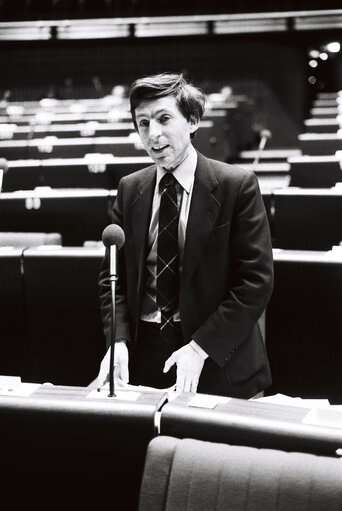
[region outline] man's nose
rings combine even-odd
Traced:
[[[155,120],[151,120],[150,122],[149,131],[149,135],[152,140],[154,140],[160,136],[161,134],[162,133],[160,124],[156,121]]]

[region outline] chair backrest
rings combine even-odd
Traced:
[[[182,511],[193,509],[197,511],[215,510],[220,511],[232,510],[237,511],[247,509],[251,511],[269,510],[296,511],[329,509],[329,511],[341,510],[342,498],[342,459],[332,458],[303,453],[238,446],[206,442],[192,439],[180,439],[164,436],[159,436],[151,441],[148,448],[140,494],[139,511],[160,511],[164,509]]]

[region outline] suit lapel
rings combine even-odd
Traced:
[[[198,161],[196,171],[192,199],[187,226],[182,269],[182,290],[187,286],[202,256],[204,250],[208,242],[220,208],[220,204],[216,197],[212,193],[218,183],[215,175],[207,158],[198,153]]]
[[[151,215],[152,203],[155,183],[156,171],[156,166],[152,166],[143,176],[143,179],[138,183],[137,190],[137,194],[131,204],[131,225],[135,249],[135,253],[137,262],[139,279],[138,284],[138,290],[142,289],[144,272],[146,257],[146,251],[148,235],[148,231]]]

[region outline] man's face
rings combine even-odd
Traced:
[[[171,96],[165,97],[142,101],[135,110],[137,129],[142,142],[147,152],[157,165],[167,170],[174,170],[188,155],[191,143],[189,135],[198,129],[198,122],[192,119],[187,121],[179,109],[175,97]]]

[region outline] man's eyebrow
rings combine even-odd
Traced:
[[[163,113],[168,113],[168,114],[172,113],[171,111],[166,108],[161,108],[155,112],[155,115],[159,115]],[[136,118],[143,117],[145,117],[149,115],[145,112],[143,111],[139,113],[136,113]]]

